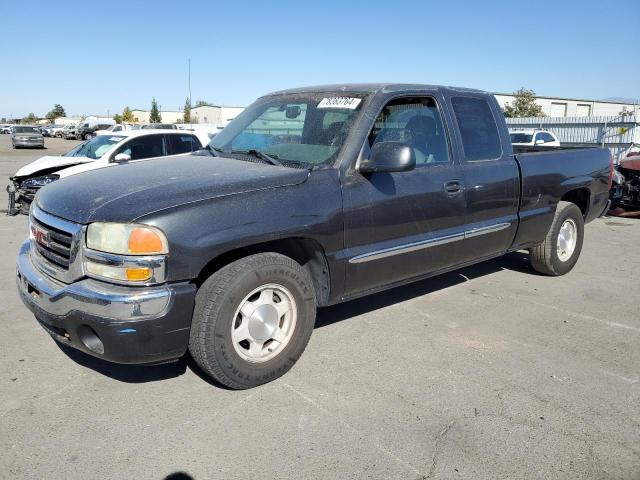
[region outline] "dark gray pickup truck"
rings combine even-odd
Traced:
[[[48,333],[59,342],[112,362],[150,364],[175,360],[189,352],[204,372],[230,388],[249,388],[277,378],[290,369],[303,352],[314,327],[316,309],[527,248],[534,269],[550,276],[568,273],[579,259],[586,223],[598,217],[607,206],[611,168],[609,152],[593,149],[514,154],[502,112],[492,95],[476,90],[422,85],[367,84],[326,86],[277,92],[258,99],[214,138],[207,148],[193,154],[98,170],[56,181],[39,191],[30,211],[30,238],[19,249],[17,283],[22,299]]]

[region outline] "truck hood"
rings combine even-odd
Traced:
[[[76,157],[54,156],[45,156],[19,169],[15,174],[16,177],[30,176],[40,171],[48,171],[50,174],[52,169],[59,167],[61,169],[66,166],[75,165],[82,163],[92,162],[96,160],[86,157]]]
[[[103,168],[80,175],[74,175],[51,183],[38,192],[36,200],[39,207],[48,213],[78,223],[84,224],[96,221],[129,222],[139,217],[160,210],[198,201],[224,196],[303,183],[308,177],[309,171],[219,157],[188,155],[183,157],[158,159],[151,162],[140,162],[121,166],[117,168]]]

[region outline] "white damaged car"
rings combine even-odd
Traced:
[[[6,188],[9,195],[8,215],[14,215],[18,213],[28,214],[30,205],[39,189],[52,182],[65,177],[101,168],[113,167],[125,163],[190,153],[201,149],[208,144],[209,139],[207,135],[176,130],[129,130],[97,136],[78,145],[63,156],[45,156],[21,168],[10,178],[11,184]]]

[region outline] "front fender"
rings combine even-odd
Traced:
[[[215,258],[236,249],[285,238],[308,238],[320,243],[326,254],[329,263],[343,247],[343,232],[341,190],[336,169],[314,171],[305,183],[224,196],[182,205],[139,218],[138,222],[156,226],[164,231],[169,243],[169,258],[168,269],[170,281],[192,280],[198,277],[201,271]]]

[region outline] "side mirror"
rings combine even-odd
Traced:
[[[376,143],[372,148],[368,159],[361,161],[358,169],[360,173],[403,172],[413,170],[416,165],[415,153],[411,147],[406,143],[389,141],[385,142]]]
[[[535,145],[541,145],[545,143],[545,141],[541,139],[535,141]]]
[[[131,160],[131,156],[128,154],[122,153],[120,153],[115,156],[114,161],[118,163],[126,162]]]
[[[290,106],[286,108],[285,114],[287,119],[294,119],[299,117],[301,113],[301,107],[297,105],[293,106]]]

